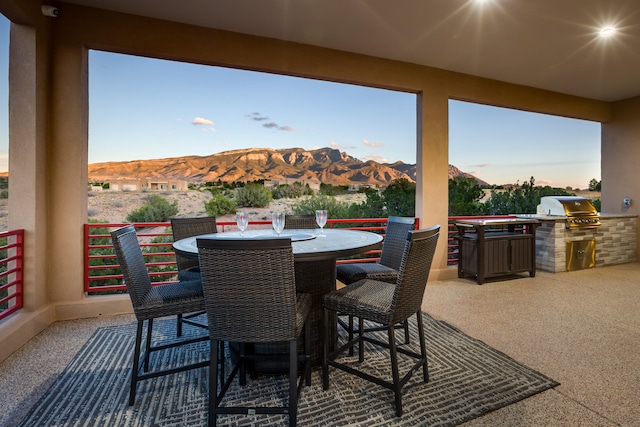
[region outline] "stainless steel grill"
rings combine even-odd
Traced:
[[[567,228],[571,229],[584,228],[594,228],[601,225],[599,214],[592,203],[588,200],[579,196],[546,196],[541,198],[541,202],[537,207],[537,214],[555,216],[565,216],[567,219]]]

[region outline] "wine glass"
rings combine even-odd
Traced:
[[[316,221],[318,225],[320,228],[320,237],[326,237],[323,231],[323,227],[325,226],[327,219],[327,210],[316,210],[315,214],[316,216]]]
[[[284,228],[285,224],[285,217],[284,212],[273,212],[272,215],[272,226],[279,238],[280,234]]]
[[[238,229],[241,231],[241,237],[244,237],[244,232],[248,225],[248,214],[245,212],[240,211],[236,213],[236,221]]]

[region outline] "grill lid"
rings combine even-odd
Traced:
[[[558,215],[571,217],[572,216],[589,216],[598,215],[597,211],[590,201],[580,196],[543,196],[537,208],[537,214]]]
[[[601,225],[598,212],[590,201],[580,196],[546,196],[541,198],[541,202],[537,207],[537,213],[545,215],[563,216],[567,216],[567,227],[572,229],[575,228],[590,228],[597,227]]]

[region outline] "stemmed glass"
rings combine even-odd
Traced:
[[[272,226],[279,238],[280,234],[284,228],[285,224],[285,216],[284,212],[273,212],[272,215]]]
[[[241,237],[244,237],[244,232],[248,225],[248,214],[245,212],[240,211],[236,213],[236,221],[238,229],[241,231]]]
[[[323,227],[325,226],[327,219],[327,210],[316,210],[315,213],[316,217],[316,221],[321,230],[320,233],[319,237],[326,237],[326,236],[323,231]]]

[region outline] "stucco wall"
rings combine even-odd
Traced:
[[[608,213],[618,213],[639,215],[640,211],[640,183],[638,167],[640,160],[640,96],[629,100],[613,103],[612,115],[611,119],[602,125],[601,150],[602,192],[601,198],[602,204],[602,211]],[[627,207],[623,203],[624,198],[631,198],[631,206]],[[636,235],[636,241],[640,241],[640,235]]]

